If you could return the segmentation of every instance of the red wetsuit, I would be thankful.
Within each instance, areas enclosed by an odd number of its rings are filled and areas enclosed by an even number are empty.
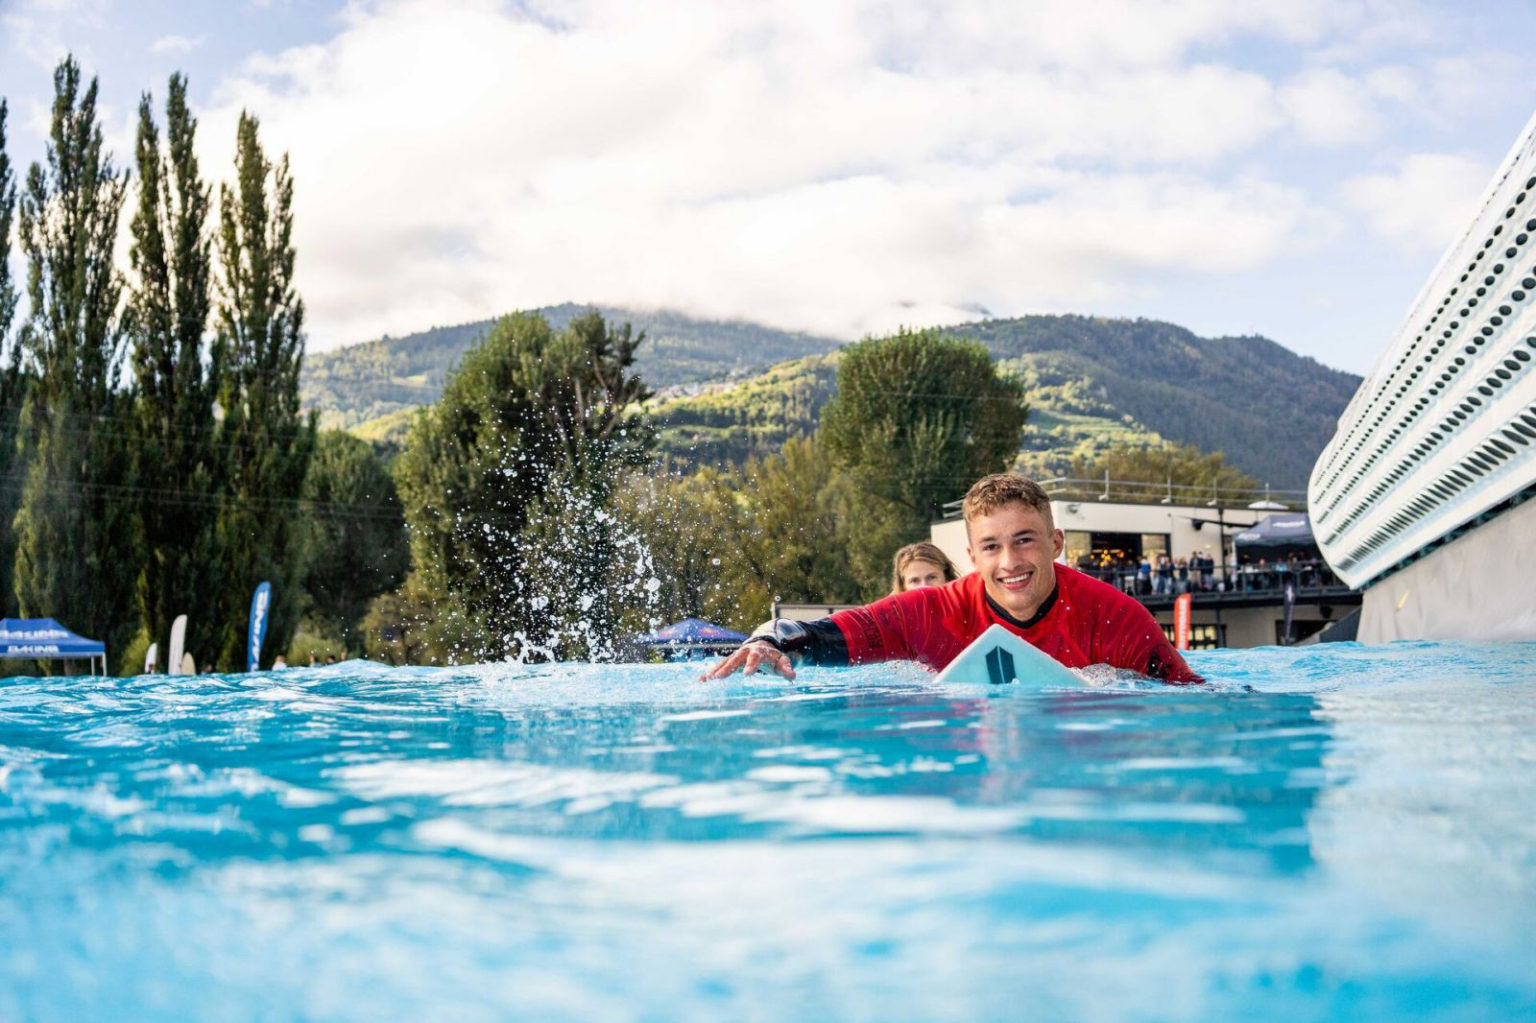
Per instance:
[[[1187,666],[1147,609],[1132,597],[1107,584],[1059,564],[1055,566],[1056,589],[1032,619],[1021,622],[988,598],[982,576],[977,572],[945,585],[906,591],[859,608],[837,612],[829,620],[809,624],[816,641],[807,652],[816,661],[857,663],[899,659],[917,660],[936,670],[943,668],[990,625],[999,623],[1071,669],[1104,663],[1179,685],[1205,681]],[[839,636],[827,629],[826,621],[836,626]]]

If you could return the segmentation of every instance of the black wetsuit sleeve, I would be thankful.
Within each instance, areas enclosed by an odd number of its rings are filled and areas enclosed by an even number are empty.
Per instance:
[[[849,663],[848,644],[841,629],[829,617],[803,623],[787,619],[774,619],[755,630],[747,642],[765,642],[796,659],[819,665],[845,665]]]

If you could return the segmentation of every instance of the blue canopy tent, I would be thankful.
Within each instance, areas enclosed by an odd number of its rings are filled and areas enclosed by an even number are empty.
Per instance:
[[[709,652],[735,646],[746,639],[746,635],[697,618],[688,618],[660,629],[635,636],[634,641],[641,645],[677,651],[685,655],[690,652]]]
[[[104,643],[79,636],[63,626],[53,618],[22,619],[0,618],[0,656],[9,659],[89,659],[93,673],[99,660],[102,675],[106,674],[106,649]]]

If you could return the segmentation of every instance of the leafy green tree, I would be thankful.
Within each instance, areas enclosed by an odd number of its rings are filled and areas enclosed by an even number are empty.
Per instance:
[[[724,624],[734,621],[744,600],[742,590],[752,582],[723,567],[734,559],[729,533],[721,523],[740,514],[736,476],[705,469],[690,475],[667,471],[639,471],[629,475],[615,497],[615,513],[639,540],[644,554],[638,573],[654,580],[653,599],[645,606],[631,609],[625,625],[632,631],[643,631],[687,617],[699,617]]]
[[[325,632],[339,636],[349,649],[363,650],[357,629],[372,599],[401,585],[407,569],[409,556],[402,511],[393,478],[368,443],[342,431],[321,431],[303,490],[308,553],[302,585],[311,602],[310,614],[325,623]]]
[[[646,472],[631,479],[619,497],[618,514],[632,525],[646,552],[645,571],[656,580],[655,600],[644,608],[650,618],[631,617],[626,623],[635,631],[693,615],[746,631],[768,617],[773,601],[848,603],[860,599],[861,590],[851,571],[847,540],[850,481],[833,466],[813,438],[791,438],[779,454],[752,461],[740,470],[702,469],[691,475]]]
[[[1255,499],[1261,491],[1255,478],[1228,464],[1221,452],[1204,452],[1191,445],[1166,443],[1159,445],[1118,444],[1094,461],[1076,460],[1071,467],[1071,477],[1084,481],[1083,489],[1076,496],[1095,497],[1103,494],[1102,484],[1089,482],[1108,479],[1112,498],[1136,500],[1171,492],[1176,501],[1202,501],[1218,495],[1224,500],[1243,501]]]
[[[294,287],[295,252],[292,239],[293,183],[286,156],[273,165],[263,153],[256,118],[242,112],[237,131],[234,186],[221,186],[218,246],[220,260],[214,361],[219,368],[218,404],[223,414],[218,440],[225,455],[225,501],[220,504],[218,534],[221,551],[223,598],[217,620],[229,624],[217,660],[222,666],[241,667],[250,594],[258,582],[268,580],[274,588],[267,636],[272,649],[286,649],[297,625],[301,606],[298,587],[304,554],[298,504],[315,441],[315,417],[300,410],[298,382],[304,351],[303,304]]]
[[[13,574],[16,544],[13,523],[17,508],[23,467],[18,450],[18,426],[28,380],[22,368],[20,347],[14,342],[11,332],[18,296],[10,265],[12,231],[16,201],[15,177],[6,149],[7,103],[0,98],[0,610],[8,617],[17,613]]]
[[[399,589],[377,596],[371,601],[360,626],[365,654],[368,658],[386,663],[412,665],[444,660],[443,651],[452,647],[459,637],[449,630],[441,612],[443,602],[440,595],[430,592],[420,572],[411,572]]]
[[[189,613],[189,649],[201,664],[225,637],[203,616],[218,604],[226,583],[220,570],[217,524],[222,469],[214,415],[219,363],[210,360],[205,338],[210,313],[212,268],[209,188],[201,179],[194,149],[196,122],[186,106],[186,80],[175,74],[170,78],[166,106],[167,145],[163,150],[148,93],[140,101],[136,154],[139,182],[137,207],[131,223],[130,265],[133,273],[126,319],[137,393],[134,441],[140,487],[137,497],[144,560],[137,587],[138,606],[151,641],[165,642],[176,615]]]
[[[559,657],[592,651],[619,613],[609,584],[618,537],[609,505],[621,471],[643,462],[652,444],[651,432],[635,408],[650,395],[631,367],[644,334],[633,336],[628,325],[613,331],[597,312],[579,316],[558,333],[538,314],[518,313],[499,321],[452,375],[438,404],[419,415],[398,465],[397,478],[411,533],[412,560],[425,592],[438,594],[437,625],[449,637],[433,656],[448,659],[518,656]]]
[[[766,617],[773,601],[846,603],[859,601],[862,591],[852,571],[850,539],[857,530],[853,480],[838,468],[817,439],[796,437],[786,442],[780,454],[748,462],[740,473],[743,515],[723,521],[720,527],[734,553],[732,571],[758,583],[761,599],[746,601],[756,621]]]
[[[838,369],[838,393],[823,410],[819,434],[826,451],[854,483],[857,528],[850,537],[854,570],[868,596],[884,590],[892,552],[902,544],[926,537],[929,523],[942,515],[942,504],[960,497],[976,478],[1006,468],[1017,453],[1028,411],[1021,383],[998,373],[986,349],[978,343],[945,337],[935,331],[900,331],[893,336],[867,339],[843,350]]]
[[[96,111],[97,83],[93,80],[82,92],[80,67],[68,57],[54,71],[55,96],[45,164],[32,164],[20,202],[21,244],[27,259],[30,315],[19,342],[34,377],[22,415],[25,479],[15,523],[17,538],[15,585],[21,614],[57,616],[78,631],[103,639],[119,658],[137,627],[134,593],[138,567],[134,506],[123,498],[133,487],[129,442],[121,423],[131,419],[130,396],[119,389],[123,347],[120,307],[122,283],[111,259],[128,176],[119,173],[104,149]]]

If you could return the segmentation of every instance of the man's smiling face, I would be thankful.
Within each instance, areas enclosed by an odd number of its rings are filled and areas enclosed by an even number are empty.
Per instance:
[[[1055,588],[1054,560],[1063,550],[1064,536],[1060,530],[1053,529],[1043,514],[1021,502],[1009,502],[990,514],[977,515],[968,523],[969,555],[977,571],[982,574],[987,592],[993,601],[1016,619],[1031,618]]]

